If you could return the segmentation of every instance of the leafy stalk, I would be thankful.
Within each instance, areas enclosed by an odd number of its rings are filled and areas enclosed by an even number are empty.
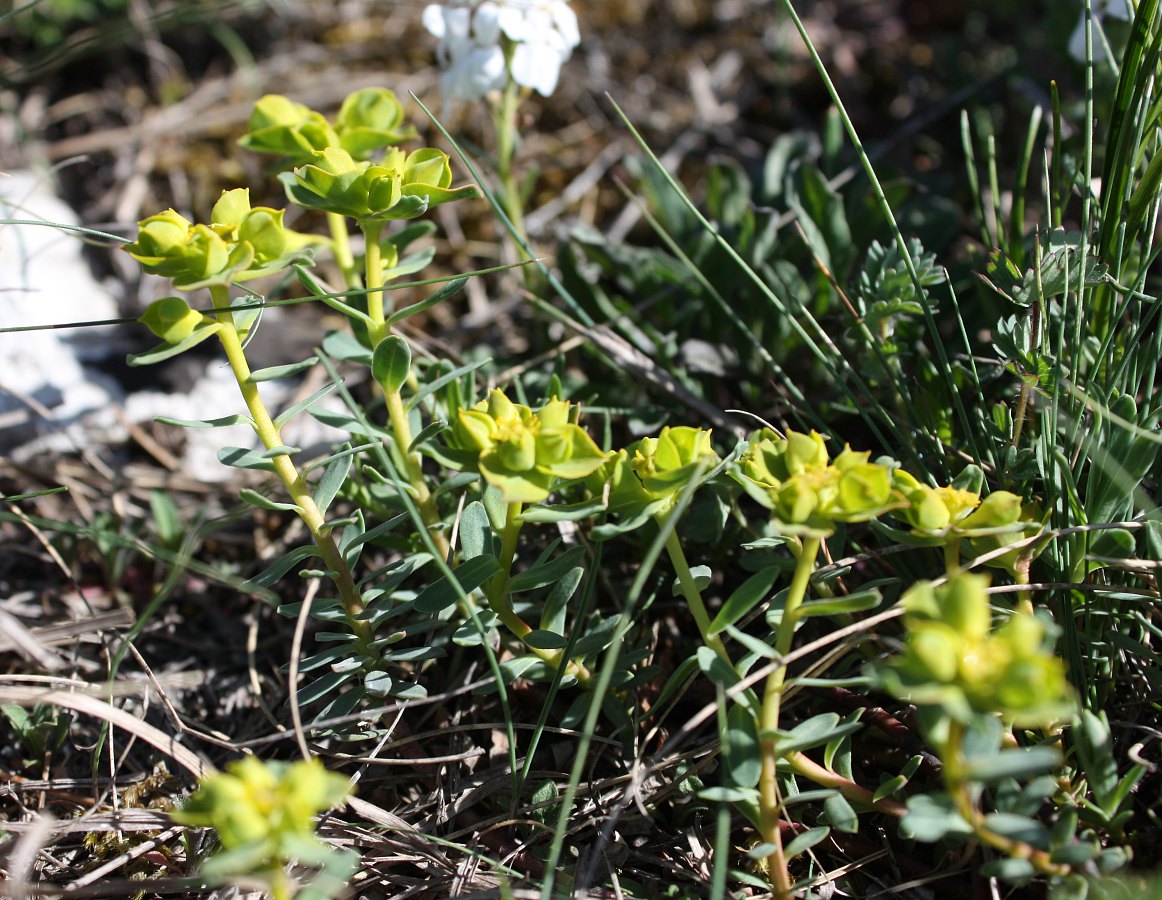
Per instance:
[[[351,626],[364,652],[370,652],[373,636],[369,623],[358,618],[365,608],[365,603],[344,556],[338,549],[333,535],[315,501],[304,477],[297,469],[289,455],[282,453],[272,456],[271,463],[295,505],[296,511],[310,532],[331,577],[339,592]],[[210,287],[217,320],[222,325],[217,334],[263,446],[269,451],[285,446],[278,427],[271,418],[254,381],[230,307],[229,290],[225,285]]]

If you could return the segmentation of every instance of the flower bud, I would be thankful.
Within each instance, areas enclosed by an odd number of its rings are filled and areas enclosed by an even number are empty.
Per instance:
[[[171,276],[185,271],[184,253],[193,226],[189,221],[172,209],[168,210],[139,222],[139,233],[137,239],[123,248],[140,263],[146,272],[165,276]]]
[[[240,224],[238,231],[238,240],[249,243],[253,247],[255,262],[260,265],[270,263],[283,255],[287,248],[287,236],[283,224],[284,211],[265,207],[251,209]]]
[[[169,344],[176,344],[189,337],[205,317],[190,308],[184,299],[177,297],[168,297],[152,302],[139,320],[148,327],[154,335]]]
[[[404,123],[403,106],[391,90],[373,87],[356,91],[345,99],[336,118],[336,127],[342,147],[357,159],[366,159],[386,147],[415,137],[415,129]]]

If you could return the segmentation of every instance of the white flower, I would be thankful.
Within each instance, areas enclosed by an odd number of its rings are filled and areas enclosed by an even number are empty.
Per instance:
[[[1105,55],[1105,44],[1098,35],[1098,28],[1103,18],[1120,19],[1132,22],[1134,10],[1129,0],[1092,0],[1091,6],[1095,29],[1093,39],[1094,57],[1096,61]],[[1079,21],[1069,39],[1068,51],[1071,56],[1081,62],[1086,61],[1086,15],[1083,7]]]
[[[440,82],[445,95],[462,99],[475,99],[504,87],[509,76],[519,85],[549,96],[557,85],[561,66],[581,40],[576,17],[566,0],[450,0],[444,4],[430,4],[423,11],[422,21],[427,30],[439,39],[438,58],[445,71]],[[512,52],[506,69],[506,51]]]

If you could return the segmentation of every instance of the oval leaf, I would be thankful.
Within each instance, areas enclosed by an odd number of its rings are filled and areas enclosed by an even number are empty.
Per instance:
[[[405,339],[398,335],[388,335],[376,347],[373,354],[372,371],[374,379],[382,385],[387,394],[398,394],[410,373],[412,356],[410,347]]]

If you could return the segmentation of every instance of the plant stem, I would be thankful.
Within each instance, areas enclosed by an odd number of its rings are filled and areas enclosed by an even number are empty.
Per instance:
[[[519,502],[507,504],[499,562],[502,569],[483,586],[491,608],[510,632],[523,641],[533,630],[514,610],[508,592],[508,588],[522,525],[519,518],[524,505]],[[581,684],[587,685],[591,679],[591,674],[585,666],[577,662],[564,660],[560,650],[547,650],[528,646],[530,651],[554,669],[558,669],[565,663],[566,673],[575,676]]]
[[[297,508],[297,513],[306,525],[339,592],[351,626],[359,641],[361,651],[370,654],[373,635],[369,624],[357,618],[365,609],[365,604],[348,565],[311,494],[309,486],[288,454],[278,454],[271,458],[272,465]],[[230,306],[229,289],[224,286],[213,286],[210,290],[218,322],[223,326],[217,334],[263,446],[269,451],[284,446],[279,428],[270,417],[250,370]]]
[[[373,323],[368,328],[370,343],[373,349],[381,342],[388,332],[385,320],[383,292],[383,277],[381,251],[379,243],[382,231],[382,223],[371,223],[361,227],[365,237],[365,280],[368,315]]]
[[[962,818],[972,827],[974,836],[980,842],[1012,858],[1027,859],[1039,873],[1052,876],[1064,876],[1071,872],[1071,866],[1053,862],[1049,853],[1038,849],[1025,842],[998,834],[987,827],[985,815],[976,807],[964,769],[963,744],[965,729],[961,723],[954,721],[950,725],[947,740],[939,743],[937,748],[942,764],[946,788]]]
[[[518,234],[526,237],[524,229],[522,201],[513,165],[518,137],[517,116],[520,99],[520,86],[510,78],[501,98],[499,109],[495,110],[494,120],[497,134],[497,168],[503,191],[504,210]],[[523,261],[530,258],[518,244],[516,248],[519,258]]]
[[[774,895],[781,900],[792,896],[792,883],[783,850],[779,824],[781,816],[781,800],[779,796],[776,767],[779,756],[775,734],[778,730],[782,695],[787,669],[780,665],[766,680],[759,729],[762,763],[759,784],[760,830],[763,840],[772,847],[768,860],[768,875]],[[790,651],[801,605],[805,597],[821,544],[821,538],[812,536],[803,539],[791,585],[788,590],[782,617],[776,632],[775,650],[780,657],[785,657]]]
[[[946,540],[943,547],[944,553],[944,558],[947,574],[952,575],[960,569],[960,538],[949,535]]]
[[[681,590],[694,618],[703,642],[709,647],[733,670],[734,665],[721,639],[716,635],[709,635],[711,621],[692,573],[676,530],[671,528],[665,546],[676,573]],[[665,528],[667,515],[655,518],[659,528]]]
[[[350,244],[350,240],[345,217],[341,213],[329,212],[326,215],[331,238],[332,253],[348,287],[358,287],[358,274]]]
[[[450,555],[450,546],[442,527],[433,527],[441,524],[439,511],[424,478],[420,454],[409,450],[413,437],[409,420],[399,390],[388,390],[385,386],[384,395],[395,444],[404,468],[404,473],[411,488],[424,525],[429,529],[437,549],[446,561]],[[372,350],[390,333],[385,317],[382,262],[380,246],[382,223],[372,223],[361,227],[365,237],[365,282],[367,289],[368,314],[373,323],[367,328]],[[409,372],[409,381],[414,381],[414,373]]]

